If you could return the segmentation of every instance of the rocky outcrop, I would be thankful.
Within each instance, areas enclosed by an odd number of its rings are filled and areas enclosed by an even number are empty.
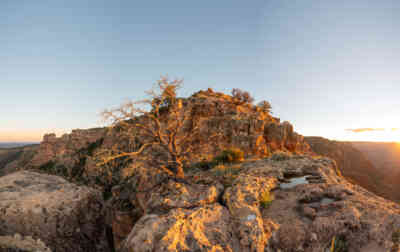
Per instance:
[[[294,132],[293,127],[289,122],[286,121],[281,124],[273,123],[266,125],[264,132],[264,136],[267,143],[271,152],[278,151],[287,151],[297,153],[295,152],[302,153],[309,152],[309,147],[304,141],[304,137]]]
[[[260,209],[260,199],[262,194],[269,191],[277,185],[277,178],[268,174],[264,174],[267,176],[260,176],[265,170],[254,170],[242,175],[235,181],[233,186],[227,189],[224,195],[224,201],[228,208],[230,213],[233,217],[234,221],[235,231],[240,242],[240,251],[247,251],[262,252],[266,243],[267,235],[264,230],[263,223],[259,209]]]
[[[31,166],[39,167],[47,164],[50,162],[57,163],[66,167],[73,167],[78,163],[80,158],[78,154],[81,151],[96,147],[95,145],[98,141],[104,137],[106,130],[103,128],[93,128],[95,129],[82,130],[80,129],[74,130],[69,134],[65,134],[59,138],[54,134],[48,134],[44,136],[37,153],[31,162]]]
[[[214,184],[209,184],[209,189],[204,181],[217,175],[210,171],[200,172],[188,185],[172,181],[159,186],[145,202],[158,202],[157,207],[149,207],[146,212],[134,225],[133,229],[122,244],[121,251],[201,251],[300,251],[319,252],[331,247],[332,241],[345,247],[349,252],[364,251],[385,252],[399,245],[392,238],[400,227],[400,206],[377,196],[361,187],[350,183],[338,174],[335,162],[330,159],[296,155],[277,160],[271,158],[242,163],[239,174],[214,201],[214,188],[219,188]],[[191,193],[190,188],[197,188],[190,183],[199,183],[198,193]],[[296,179],[302,181],[289,186]],[[264,199],[265,194],[272,195],[269,199]],[[197,205],[193,202],[204,202]]]
[[[104,229],[103,202],[101,193],[93,189],[74,185],[59,177],[25,171],[21,171],[0,177],[0,236],[14,236],[14,234],[19,234],[23,236],[31,236],[35,240],[39,239],[45,243],[49,248],[55,251],[108,251]]]
[[[251,104],[238,102],[231,96],[209,90],[201,91],[188,98],[181,98],[185,113],[195,125],[199,125],[200,134],[191,143],[194,147],[188,160],[195,162],[211,159],[225,149],[233,147],[239,148],[245,152],[246,157],[254,156],[265,157],[276,151],[287,151],[299,153],[306,153],[310,151],[308,144],[304,141],[303,137],[294,132],[292,124],[286,122],[280,123],[279,119],[271,116],[268,112],[263,111],[260,107]],[[61,175],[68,178],[84,178],[94,184],[101,173],[96,165],[96,156],[99,152],[113,148],[123,151],[133,151],[126,138],[126,134],[122,134],[117,127],[113,130],[99,129],[77,130],[58,138],[53,134],[46,135],[31,163],[32,166],[50,173]],[[120,172],[123,177],[130,162],[116,164],[117,169],[114,173]],[[188,132],[192,130],[190,125],[186,125]],[[141,135],[136,140],[140,146]],[[168,110],[161,116],[168,117]],[[140,121],[140,116],[134,119]]]

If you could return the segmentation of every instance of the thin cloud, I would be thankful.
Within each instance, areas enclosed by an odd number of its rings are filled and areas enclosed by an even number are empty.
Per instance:
[[[355,133],[369,132],[380,131],[385,131],[385,129],[383,128],[358,128],[354,129],[346,129],[344,130],[349,131]],[[393,127],[392,131],[394,129]]]
[[[391,131],[399,131],[400,129],[400,128],[391,128]]]

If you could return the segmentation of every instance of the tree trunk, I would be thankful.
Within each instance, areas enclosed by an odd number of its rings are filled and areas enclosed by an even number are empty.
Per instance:
[[[184,178],[184,174],[183,165],[179,164],[176,168],[176,177],[179,178]]]

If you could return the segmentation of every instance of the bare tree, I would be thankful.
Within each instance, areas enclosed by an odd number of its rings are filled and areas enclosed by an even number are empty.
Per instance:
[[[111,121],[111,127],[120,131],[128,138],[131,146],[133,146],[130,151],[123,151],[115,149],[108,151],[106,155],[103,153],[100,164],[106,164],[116,159],[125,158],[144,160],[153,167],[160,169],[177,178],[184,178],[184,165],[189,162],[189,157],[192,153],[195,145],[193,143],[199,135],[199,124],[191,119],[190,111],[185,111],[182,99],[176,97],[176,93],[182,84],[182,80],[175,80],[171,81],[166,77],[162,77],[156,84],[156,87],[147,92],[150,98],[135,102],[128,102],[115,109],[105,110],[102,114],[105,120]]]

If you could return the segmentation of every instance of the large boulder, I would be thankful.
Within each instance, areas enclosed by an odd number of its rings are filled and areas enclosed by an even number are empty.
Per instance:
[[[0,178],[0,236],[6,236],[13,235],[17,233],[26,236],[30,236],[34,239],[40,239],[51,249],[55,251],[108,251],[108,246],[106,242],[102,195],[99,191],[70,183],[60,177],[25,171],[20,171]]]
[[[121,251],[125,252],[132,251],[140,252],[149,251],[156,251],[160,252],[167,251],[213,251],[217,252],[234,251],[241,251],[239,247],[238,240],[235,235],[229,213],[227,209],[218,204],[212,204],[203,207],[199,207],[191,209],[185,209],[179,208],[172,210],[166,214],[160,215],[151,214],[143,216],[135,225],[129,236],[124,243]]]

